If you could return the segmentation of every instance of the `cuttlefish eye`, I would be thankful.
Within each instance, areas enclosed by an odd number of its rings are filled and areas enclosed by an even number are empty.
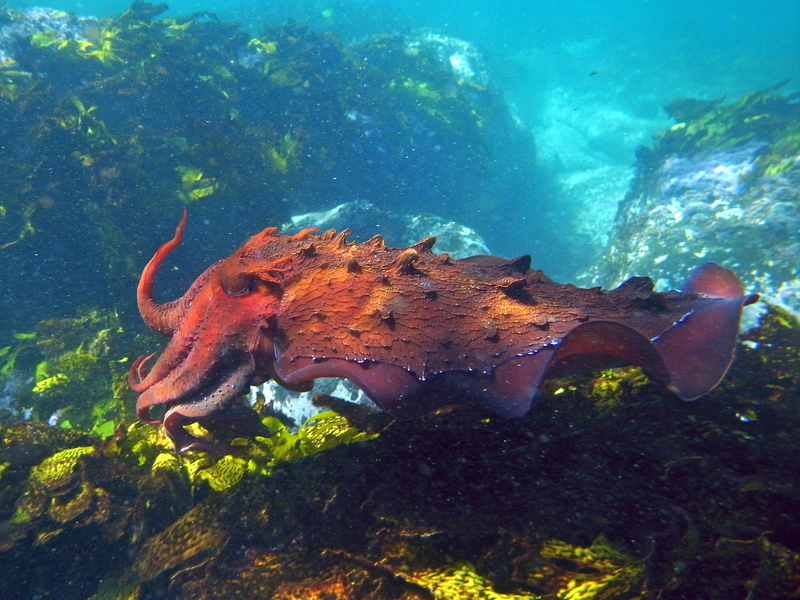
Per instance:
[[[237,273],[233,274],[227,274],[221,278],[221,285],[226,294],[234,296],[239,296],[247,294],[251,292],[255,289],[256,281],[255,277],[251,274],[247,273]]]

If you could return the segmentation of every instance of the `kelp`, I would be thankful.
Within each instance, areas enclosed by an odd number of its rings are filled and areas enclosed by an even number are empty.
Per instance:
[[[123,354],[126,342],[118,315],[111,311],[88,311],[79,317],[68,319],[48,319],[38,324],[32,333],[17,333],[12,345],[0,349],[0,389],[7,389],[5,420],[23,418],[48,422],[53,426],[74,427],[100,435],[112,435],[116,423],[133,417],[131,405],[134,397],[127,385],[128,358]]]
[[[68,551],[78,533],[86,527],[88,540],[103,539],[99,552],[108,544],[115,543],[117,548],[142,546],[129,565],[129,570],[119,582],[101,585],[101,594],[136,594],[139,585],[202,555],[206,560],[224,548],[231,534],[229,530],[240,516],[227,497],[216,493],[241,487],[243,478],[263,477],[279,463],[314,454],[341,444],[368,439],[374,435],[356,431],[336,413],[322,413],[292,435],[276,422],[265,421],[279,430],[274,438],[263,438],[243,448],[243,454],[216,459],[200,452],[177,456],[161,430],[138,422],[127,428],[121,426],[102,444],[94,437],[94,445],[69,446],[50,455],[28,469],[24,482],[16,475],[16,490],[1,484],[13,481],[5,476],[0,483],[6,505],[0,513],[0,550],[16,564],[20,556],[36,555],[38,548],[45,547],[58,554]],[[38,430],[36,423],[18,426],[7,434],[0,445],[0,459],[16,456],[15,449],[32,442]],[[143,545],[139,539],[142,530],[151,529],[170,517],[166,529],[147,538]],[[16,471],[25,467],[12,461],[3,463],[3,471]],[[90,554],[83,554],[77,562],[94,560]],[[12,510],[8,503],[12,496],[17,496]],[[120,572],[104,561],[109,572]],[[6,590],[6,582],[0,577],[0,589]],[[65,431],[50,426],[47,431]],[[191,509],[192,498],[198,503]],[[226,525],[224,513],[230,516]]]

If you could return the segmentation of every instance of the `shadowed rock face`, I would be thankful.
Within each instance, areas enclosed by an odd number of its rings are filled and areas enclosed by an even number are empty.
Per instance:
[[[543,377],[622,364],[636,364],[685,400],[694,399],[716,386],[731,364],[741,307],[754,301],[731,272],[710,263],[696,269],[681,292],[655,293],[649,278],[632,278],[615,290],[583,289],[552,282],[539,271],[529,270],[529,256],[508,261],[488,255],[459,260],[432,253],[433,237],[406,248],[387,248],[380,236],[360,244],[346,241],[348,230],[312,235],[312,229],[287,237],[270,228],[251,238],[239,251],[209,267],[180,299],[161,306],[152,300],[152,280],[165,257],[180,243],[185,217],[172,240],[162,246],[144,270],[138,292],[139,307],[147,324],[171,339],[149,373],[144,365],[150,357],[138,358],[131,371],[131,385],[140,395],[136,408],[140,417],[152,421],[151,407],[164,406],[163,425],[178,449],[231,450],[225,443],[204,441],[185,432],[184,425],[197,421],[217,436],[269,435],[252,410],[235,401],[249,385],[272,378],[291,389],[304,390],[318,377],[344,377],[354,382],[383,409],[399,417],[414,417],[454,400],[476,402],[501,415],[512,417],[526,414]]]

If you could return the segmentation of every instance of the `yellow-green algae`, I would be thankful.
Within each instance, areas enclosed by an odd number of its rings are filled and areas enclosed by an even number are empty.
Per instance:
[[[602,370],[588,377],[566,378],[560,379],[548,384],[552,389],[555,396],[566,394],[571,395],[580,394],[582,401],[589,401],[593,409],[599,415],[619,407],[629,395],[644,386],[652,382],[640,367],[622,367]]]
[[[650,155],[662,157],[676,152],[685,155],[691,155],[703,151],[720,151],[749,144],[763,145],[755,160],[756,169],[747,176],[753,178],[762,175],[775,176],[800,166],[800,97],[797,93],[787,96],[780,96],[775,93],[786,81],[766,89],[750,92],[729,103],[724,103],[720,100],[708,102],[686,99],[675,100],[665,108],[678,122],[659,136],[652,151],[642,150],[643,156]]]
[[[468,562],[457,562],[441,570],[429,570],[403,576],[409,581],[429,591],[436,600],[534,600],[540,597],[528,594],[508,594],[495,592],[491,581],[477,573],[474,566]]]
[[[16,501],[14,513],[6,523],[0,536],[0,550],[7,550],[30,533],[34,533],[33,546],[43,545],[69,527],[80,527],[107,520],[110,515],[110,496],[102,487],[96,487],[86,480],[80,470],[83,458],[97,451],[93,446],[80,446],[61,450],[31,469],[23,494]]]
[[[227,542],[229,535],[226,529],[223,516],[219,512],[219,505],[215,511],[207,503],[196,506],[164,530],[148,539],[131,565],[132,572],[139,581],[145,582],[154,578],[163,572],[184,564],[188,561],[199,560],[219,553]]]
[[[95,447],[89,446],[64,449],[49,457],[32,469],[28,481],[32,489],[42,492],[52,491],[68,483],[72,478],[81,457],[90,454],[95,451]]]
[[[51,420],[51,424],[85,429],[102,436],[112,435],[116,423],[124,419],[131,419],[133,395],[127,384],[128,359],[124,355],[125,346],[123,331],[117,314],[112,311],[88,311],[73,319],[50,319],[40,322],[33,333],[16,335],[13,345],[0,349],[0,386],[14,376],[21,382],[16,383],[15,399],[18,411],[28,407],[31,418],[44,421]],[[20,356],[25,356],[26,368],[20,367]],[[29,366],[33,359],[37,361],[34,366]]]
[[[571,545],[558,540],[548,540],[543,546],[540,555],[543,559],[564,561],[571,563],[570,572],[562,574],[559,578],[561,582],[557,597],[567,600],[596,600],[627,597],[642,590],[645,582],[644,562],[619,551],[601,534],[588,548]],[[545,582],[544,573],[532,573],[532,581],[541,580],[548,587],[553,585],[553,581]]]
[[[95,447],[89,446],[65,449],[46,459],[32,469],[27,482],[28,489],[17,504],[16,509],[9,522],[10,526],[27,524],[44,512],[49,504],[51,510],[55,510],[56,514],[52,515],[56,521],[65,521],[58,516],[72,511],[59,511],[55,498],[63,492],[63,488],[73,481],[80,458],[95,451]],[[77,512],[85,512],[78,507]],[[77,501],[80,503],[80,493]]]
[[[734,597],[786,598],[800,590],[800,554],[791,541],[800,487],[791,457],[800,448],[800,413],[796,401],[800,328],[791,315],[773,309],[748,335],[729,378],[710,399],[683,404],[634,369],[613,370],[548,383],[532,417],[509,421],[466,410],[445,409],[412,422],[393,423],[378,436],[357,419],[330,412],[320,414],[293,433],[274,417],[263,417],[274,437],[233,441],[242,451],[220,459],[203,453],[176,454],[160,428],[141,423],[116,428],[107,440],[40,424],[23,424],[1,430],[0,447],[0,558],[9,565],[0,583],[4,597],[21,598],[3,579],[19,581],[24,564],[48,569],[35,552],[47,551],[56,568],[104,599],[134,600],[170,588],[166,597],[211,600],[252,597],[399,600],[458,598],[599,600],[697,592],[712,600]],[[43,340],[56,358],[96,339],[115,347],[117,338],[71,332],[61,322],[19,339],[34,350]]]
[[[89,600],[136,600],[140,597],[141,587],[138,582],[121,582],[114,580],[105,580],[100,583],[100,587],[96,593],[89,597]]]
[[[248,472],[248,461],[242,458],[231,456],[225,456],[210,466],[200,470],[195,474],[194,478],[198,481],[206,482],[215,491],[223,491],[230,488],[239,483]]]

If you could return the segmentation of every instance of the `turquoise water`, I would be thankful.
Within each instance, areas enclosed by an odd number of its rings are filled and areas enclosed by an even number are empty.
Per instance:
[[[639,105],[649,118],[659,118],[658,107],[676,94],[734,95],[800,75],[800,2],[789,0],[770,2],[671,2],[619,1],[596,3],[579,1],[547,2],[428,1],[422,2],[355,2],[273,1],[203,2],[186,0],[170,2],[168,17],[206,10],[256,33],[265,25],[277,25],[290,18],[309,23],[317,30],[334,29],[347,40],[398,29],[426,27],[473,42],[488,56],[497,75],[527,119],[537,117],[534,99],[553,86],[574,86],[588,91],[620,92],[631,106]],[[103,17],[120,13],[130,5],[125,0],[72,2],[64,0],[41,4],[76,13]],[[33,3],[14,1],[9,6],[22,7]]]

